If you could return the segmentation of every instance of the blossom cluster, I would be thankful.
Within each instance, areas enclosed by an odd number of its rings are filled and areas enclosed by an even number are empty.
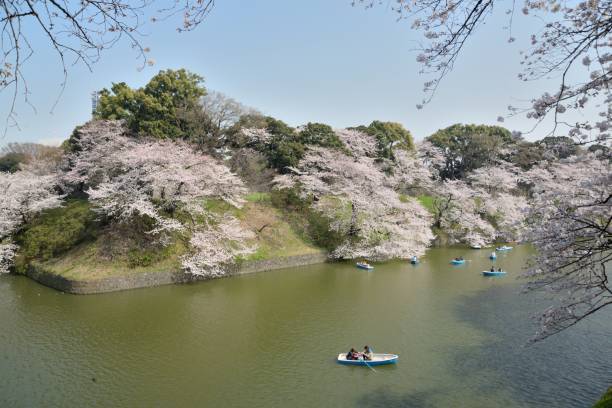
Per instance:
[[[241,181],[222,163],[210,156],[197,152],[188,144],[181,142],[129,137],[123,134],[124,128],[120,122],[98,121],[90,124],[79,130],[75,151],[67,159],[67,168],[61,179],[64,187],[68,189],[82,189],[88,196],[96,211],[118,222],[127,221],[136,216],[143,216],[154,221],[154,228],[147,233],[160,237],[163,243],[168,233],[180,232],[190,236],[192,254],[184,258],[183,268],[188,272],[201,275],[219,275],[222,265],[229,263],[234,256],[244,253],[243,241],[248,235],[244,230],[242,234],[237,233],[240,227],[236,220],[228,216],[221,216],[206,210],[204,200],[209,199],[221,200],[235,207],[241,207],[246,189]],[[179,211],[187,215],[193,222],[186,222],[172,216]],[[195,222],[196,219],[205,219],[204,223]]]
[[[347,259],[362,257],[383,260],[393,258],[406,258],[410,256],[423,254],[433,237],[430,227],[432,216],[413,198],[400,193],[401,185],[412,184],[418,179],[431,179],[425,169],[414,164],[416,157],[400,156],[402,169],[397,167],[389,168],[390,164],[375,159],[376,143],[372,136],[353,130],[341,130],[336,132],[349,151],[319,147],[311,147],[297,167],[292,169],[292,174],[276,177],[276,186],[281,189],[299,186],[300,195],[305,199],[312,199],[312,208],[328,220],[331,231],[338,233],[344,239],[332,252],[331,257]],[[419,172],[411,174],[403,170],[417,168]]]

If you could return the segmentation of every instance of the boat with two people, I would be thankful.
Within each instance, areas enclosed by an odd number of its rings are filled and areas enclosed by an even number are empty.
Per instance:
[[[374,353],[372,349],[366,345],[363,352],[358,352],[353,348],[347,353],[340,353],[337,358],[337,362],[344,365],[375,366],[391,364],[395,364],[399,357],[397,354],[383,353]]]
[[[497,247],[496,250],[499,251],[508,251],[513,249],[513,247],[512,246],[508,246],[504,245],[505,246]]]
[[[449,263],[456,265],[460,265],[465,263],[465,259],[462,257],[457,257],[450,261],[452,262]]]
[[[369,264],[366,260],[361,261],[363,262],[358,262],[356,263],[356,267],[361,269],[368,270],[373,270],[374,268],[373,266]]]
[[[500,268],[496,271],[493,265],[489,271],[482,271],[483,276],[490,276],[488,277],[497,276],[502,276],[506,274],[507,273]]]

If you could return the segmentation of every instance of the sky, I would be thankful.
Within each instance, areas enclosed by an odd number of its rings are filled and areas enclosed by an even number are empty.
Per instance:
[[[207,88],[222,92],[244,104],[295,126],[309,122],[322,122],[337,127],[355,126],[377,120],[400,122],[419,140],[453,123],[474,123],[497,124],[497,117],[506,114],[508,105],[524,105],[544,89],[545,83],[526,83],[518,81],[520,50],[527,48],[529,35],[540,25],[532,17],[516,19],[513,28],[514,43],[508,44],[507,17],[500,8],[468,43],[455,68],[445,79],[431,103],[420,111],[415,107],[423,98],[422,85],[428,78],[419,74],[420,66],[416,61],[419,33],[411,30],[408,21],[398,21],[394,12],[384,5],[369,9],[351,6],[350,0],[320,0],[298,1],[276,0],[217,0],[213,11],[195,31],[179,34],[175,29],[179,21],[174,20],[146,25],[141,43],[151,48],[150,56],[156,63],[140,71],[136,54],[126,41],[105,52],[91,71],[79,64],[70,67],[66,87],[60,94],[63,77],[61,66],[42,36],[32,32],[30,39],[35,53],[24,70],[28,82],[30,106],[19,99],[17,106],[19,128],[11,127],[0,140],[0,145],[13,141],[58,144],[69,136],[74,127],[91,119],[90,92],[111,86],[112,82],[125,82],[134,87],[142,86],[161,69],[185,68],[205,77]],[[503,125],[511,130],[528,131],[534,124],[523,117],[506,119]],[[9,104],[9,95],[5,92],[0,95],[0,120],[5,119]],[[542,127],[525,137],[532,140],[542,137],[549,129]]]

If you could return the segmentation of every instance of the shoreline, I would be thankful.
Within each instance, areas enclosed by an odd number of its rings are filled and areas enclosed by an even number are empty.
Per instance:
[[[240,264],[229,267],[225,275],[217,277],[210,277],[198,276],[179,271],[167,271],[135,273],[90,280],[73,280],[51,272],[38,265],[30,265],[26,271],[25,276],[43,285],[65,293],[84,295],[105,293],[175,284],[182,284],[263,272],[281,269],[325,263],[328,259],[327,253],[322,252],[313,254],[297,255],[287,257],[253,261],[245,261]]]

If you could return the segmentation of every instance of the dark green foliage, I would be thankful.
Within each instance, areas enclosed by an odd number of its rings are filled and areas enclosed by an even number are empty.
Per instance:
[[[580,147],[576,144],[572,138],[565,136],[548,136],[534,143],[541,148],[541,150],[545,151],[549,159],[563,159],[575,155],[580,151]]]
[[[127,257],[127,263],[129,268],[142,267],[150,266],[152,264],[157,260],[156,253],[153,251],[145,251],[138,249],[133,249],[128,252]]]
[[[427,138],[433,145],[443,150],[446,157],[444,168],[440,172],[443,179],[461,179],[469,172],[493,162],[499,156],[502,147],[515,142],[510,131],[498,126],[456,124],[436,132]]]
[[[300,197],[298,188],[287,188],[282,190],[275,189],[271,191],[270,197],[271,203],[276,207],[280,209],[288,208],[292,210],[301,210],[310,206],[311,203],[304,200]]]
[[[601,158],[603,159],[607,159],[612,162],[612,150],[607,146],[600,144],[594,144],[588,147],[588,152],[593,153],[597,155]]]
[[[246,147],[251,148],[261,153],[265,156],[270,167],[282,173],[286,172],[288,167],[296,167],[303,156],[308,146],[319,146],[342,149],[346,148],[330,126],[319,123],[308,123],[300,133],[282,121],[274,118],[253,114],[243,115],[240,119],[228,132],[228,144],[235,148],[241,148]],[[254,143],[250,140],[246,140],[239,131],[244,128],[255,128],[264,129],[272,136],[268,142]]]
[[[274,136],[281,136],[287,138],[296,139],[295,129],[291,127],[285,123],[281,120],[276,119],[272,117],[266,117],[266,128],[269,133]]]
[[[344,144],[342,142],[329,125],[318,123],[308,123],[299,134],[300,142],[305,145],[315,145],[319,146],[339,149],[344,148]]]
[[[537,143],[533,143],[524,141],[517,144],[516,149],[513,153],[508,159],[511,162],[519,167],[524,170],[528,170],[532,167],[540,162],[544,157],[542,149]]]
[[[160,138],[168,138],[173,139],[186,137],[189,129],[185,116],[180,113],[194,109],[200,109],[199,99],[206,94],[206,89],[202,86],[203,78],[196,74],[181,69],[161,71],[143,88],[133,89],[124,83],[114,83],[110,91],[106,89],[101,91],[98,107],[95,113],[96,118],[109,119],[125,119],[129,127],[136,135],[148,135]]]
[[[287,167],[297,166],[305,151],[304,147],[299,141],[295,130],[282,121],[270,117],[266,117],[266,129],[272,136],[270,143],[263,147],[263,152],[267,157],[270,166],[282,173],[287,171]]]
[[[399,123],[391,122],[374,121],[368,126],[359,126],[354,129],[356,129],[369,134],[375,137],[377,141],[378,155],[379,158],[394,159],[393,150],[398,148],[406,150],[414,150],[414,142],[411,133],[407,130]]]
[[[16,240],[20,248],[19,258],[26,263],[34,259],[42,261],[47,260],[69,250],[81,242],[95,237],[98,226],[95,213],[93,213],[88,202],[83,200],[69,200],[61,207],[45,211],[24,226],[21,232],[17,234]]]
[[[602,397],[593,407],[594,408],[612,408],[612,387],[610,387],[607,391]]]
[[[234,127],[232,131],[231,144],[235,147],[250,147],[261,153],[265,156],[269,166],[277,170],[282,173],[287,171],[287,167],[296,166],[303,156],[305,149],[304,145],[300,142],[299,137],[295,130],[282,121],[271,117],[264,117],[256,115],[244,115]],[[240,127],[249,128],[260,128],[265,129],[271,136],[270,142],[265,143],[260,143],[254,144],[249,141],[241,139],[240,132]]]
[[[21,153],[8,153],[0,157],[0,172],[8,172],[12,173],[18,171],[20,163],[22,163],[26,160],[26,156]]]
[[[272,190],[270,198],[273,205],[285,212],[288,221],[296,231],[300,232],[306,240],[329,251],[333,250],[344,241],[345,237],[342,233],[330,230],[330,220],[311,208],[312,199],[301,199],[298,188],[291,189]]]
[[[255,191],[269,191],[273,179],[277,174],[273,169],[269,168],[267,158],[262,153],[249,148],[239,148],[234,151],[228,163],[232,172],[236,174],[248,185],[250,190]]]
[[[287,171],[287,167],[293,167],[297,166],[305,151],[304,146],[297,141],[289,140],[281,136],[275,136],[267,147],[267,151],[266,154],[271,167],[276,169],[280,172],[283,173]]]
[[[79,152],[81,149],[78,143],[80,138],[80,134],[79,130],[83,127],[80,125],[75,127],[71,134],[69,138],[62,143],[61,147],[66,153],[70,153]]]
[[[308,227],[307,231],[309,236],[313,243],[329,251],[332,251],[340,245],[347,238],[342,234],[336,231],[331,230],[330,225],[330,220],[314,210],[310,210],[307,214]]]

